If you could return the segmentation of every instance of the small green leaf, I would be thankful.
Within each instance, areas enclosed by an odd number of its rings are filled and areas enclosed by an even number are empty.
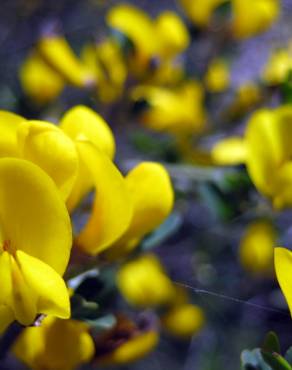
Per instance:
[[[87,301],[81,296],[77,294],[75,294],[70,298],[71,304],[71,318],[78,320],[93,320],[99,317],[99,309],[98,311],[99,305],[95,302]]]
[[[171,236],[179,229],[183,222],[182,217],[179,213],[175,212],[173,212],[157,229],[143,240],[141,244],[141,248],[144,250],[148,250],[153,248],[163,242]]]
[[[275,333],[271,331],[266,335],[263,346],[262,345],[262,350],[266,352],[277,353],[281,353],[279,339]]]
[[[262,351],[261,352],[261,353],[266,363],[270,365],[273,370],[292,370],[292,369],[290,365],[282,356],[277,353],[273,353]]]

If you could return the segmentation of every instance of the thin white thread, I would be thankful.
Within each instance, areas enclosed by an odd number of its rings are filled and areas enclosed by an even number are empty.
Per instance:
[[[254,308],[276,313],[281,314],[286,316],[290,316],[288,313],[282,310],[265,306],[250,302],[245,301],[238,298],[233,297],[219,293],[214,292],[207,290],[196,288],[190,285],[174,281],[174,284],[185,288],[191,290],[196,293],[200,294],[204,294],[231,301],[235,303],[245,304]]]

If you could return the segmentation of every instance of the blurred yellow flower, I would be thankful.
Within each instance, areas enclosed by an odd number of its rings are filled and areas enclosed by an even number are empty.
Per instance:
[[[0,215],[1,223],[0,268],[0,277],[2,284],[2,291],[0,301],[0,329],[1,333],[14,319],[25,325],[32,324],[37,314],[42,313],[64,318],[68,318],[70,314],[70,306],[68,292],[62,277],[68,263],[72,240],[70,219],[65,206],[55,185],[48,175],[36,165],[24,160],[12,158],[1,158],[0,163]]]
[[[282,291],[286,299],[290,312],[292,317],[292,298],[291,279],[292,257],[292,252],[285,248],[278,247],[275,248],[274,259],[276,276]]]
[[[125,177],[125,181],[133,202],[133,213],[131,221],[126,231],[111,247],[107,252],[107,257],[114,258],[127,254],[138,245],[142,238],[161,224],[171,212],[174,200],[174,194],[171,182],[168,173],[162,165],[152,162],[143,162],[131,170]]]
[[[229,87],[230,83],[230,76],[228,64],[223,59],[217,58],[212,60],[208,67],[207,73],[206,73],[205,77],[205,81],[206,89],[211,92],[213,93],[217,93],[225,91]]]
[[[274,248],[276,241],[276,233],[274,228],[270,222],[264,220],[260,220],[254,222],[248,226],[240,242],[239,253],[240,262],[245,270],[251,273],[259,275],[270,276],[273,271],[273,262]]]
[[[94,340],[96,349],[95,358],[95,363],[102,365],[124,365],[138,360],[146,355],[155,348],[159,340],[159,334],[156,327],[156,323],[151,323],[148,317],[141,318],[140,322],[136,323],[120,315],[117,319],[117,323],[114,328]]]
[[[249,174],[252,180],[259,191],[272,200],[273,206],[277,209],[292,206],[292,178],[291,147],[292,133],[291,129],[292,115],[292,108],[289,106],[282,106],[276,109],[261,109],[255,112],[250,119],[247,125],[244,138],[230,138],[215,145],[212,152],[214,160],[218,160],[222,164],[234,164],[245,163]],[[234,156],[231,155],[234,151]]]
[[[239,39],[249,38],[267,30],[277,19],[279,15],[280,9],[280,0],[232,0],[233,16],[232,24],[234,36]]]
[[[33,370],[74,370],[82,364],[89,362],[93,357],[95,348],[93,340],[88,331],[87,325],[79,321],[55,319],[51,317],[48,317],[43,320],[41,327],[33,327],[25,329],[15,343],[12,349],[14,355]]]
[[[206,119],[206,115],[203,104],[204,94],[201,84],[196,81],[188,81],[175,88],[169,88],[150,86],[139,86],[133,90],[132,97],[134,101],[145,101],[147,105],[144,111],[140,113],[140,119],[146,126],[157,131],[165,131],[175,134],[184,133],[193,133],[200,132],[204,127]]]
[[[165,273],[159,261],[156,256],[152,254],[148,254],[140,257],[123,265],[118,272],[117,277],[117,283],[121,293],[128,303],[135,306],[144,307],[155,307],[169,303],[174,297],[175,289],[171,281]]]
[[[270,56],[263,70],[262,74],[262,78],[265,83],[269,85],[277,85],[283,82],[288,75],[288,73],[292,68],[292,57],[288,49],[276,49]]]
[[[65,82],[61,75],[54,71],[50,66],[46,64],[37,52],[32,51],[24,61],[20,68],[19,74],[20,82],[24,91],[30,98],[34,102],[38,104],[44,104],[48,103],[53,100],[60,95],[65,85]]]
[[[179,305],[174,305],[167,313],[162,316],[162,323],[165,329],[170,333],[175,336],[183,338],[188,338],[199,333],[202,329],[205,323],[205,316],[203,310],[199,306],[187,303]]]

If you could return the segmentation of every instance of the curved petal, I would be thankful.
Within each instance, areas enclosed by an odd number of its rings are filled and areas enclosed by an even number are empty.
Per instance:
[[[4,305],[0,305],[0,335],[3,333],[14,320],[14,316],[13,312],[8,306]]]
[[[51,267],[37,258],[30,256],[24,252],[19,250],[16,253],[18,263],[22,274],[26,283],[29,287],[36,295],[38,299],[37,306],[37,311],[44,314],[53,315],[62,318],[69,318],[70,314],[70,307],[69,294],[65,283],[61,276]]]
[[[279,284],[288,304],[290,311],[292,317],[292,286],[291,282],[292,278],[291,274],[292,268],[292,252],[285,248],[275,248],[275,252],[274,256],[275,262],[275,268],[276,274]]]
[[[122,235],[129,225],[132,215],[132,202],[124,179],[116,167],[104,153],[90,143],[79,141],[77,146],[81,159],[87,167],[92,177],[96,191],[93,206],[93,210],[88,222],[84,228],[78,236],[76,240],[82,249],[91,254],[95,254],[105,249]]]
[[[17,136],[16,132],[19,125],[26,121],[24,118],[13,113],[5,111],[0,111],[0,133],[1,131],[0,140],[0,157],[11,156],[18,156],[17,140]]]
[[[34,164],[25,160],[12,158],[4,158],[0,160],[0,221],[4,240],[9,241],[12,248],[21,250],[43,261],[56,270],[59,274],[63,274],[68,262],[71,248],[72,238],[72,234],[70,220],[67,210],[58,190],[52,180],[44,171]]]
[[[107,154],[110,158],[114,158],[115,146],[115,142],[113,134],[110,128],[100,115],[91,109],[85,106],[80,105],[72,108],[66,112],[60,123],[60,126],[65,133],[74,140],[76,140],[80,137],[87,140],[91,142]]]
[[[76,179],[78,168],[78,155],[74,144],[71,139],[66,136],[60,129],[53,124],[42,121],[29,121],[19,126],[18,131],[18,140],[21,156],[33,162],[42,168],[54,181],[60,190],[63,197],[65,200],[69,195]]]

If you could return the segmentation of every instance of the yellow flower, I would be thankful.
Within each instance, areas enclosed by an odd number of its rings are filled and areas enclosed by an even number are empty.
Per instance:
[[[292,252],[285,248],[277,247],[275,249],[274,256],[275,270],[278,282],[288,304],[291,316],[292,316],[292,298],[291,279],[292,257]]]
[[[276,234],[274,229],[270,222],[262,220],[253,222],[253,223],[249,225],[244,234],[241,240],[240,245],[239,254],[240,262],[244,269],[254,274],[265,275],[270,276],[273,270],[273,260],[274,248],[276,240]]]
[[[262,73],[262,77],[263,81],[269,85],[277,85],[283,82],[288,75],[289,70],[291,70],[292,66],[292,57],[288,49],[278,49],[273,52],[267,62]]]
[[[62,35],[50,34],[42,37],[37,44],[37,50],[44,62],[56,72],[65,80],[78,87],[87,87],[95,84],[95,76],[76,56],[67,41]]]
[[[259,191],[272,200],[273,206],[277,209],[292,206],[292,178],[291,147],[292,133],[291,129],[292,115],[292,108],[289,106],[283,106],[273,110],[267,109],[262,109],[253,114],[247,125],[246,131],[243,139],[237,138],[230,138],[225,141],[218,144],[213,148],[214,160],[219,159],[220,163],[231,164],[245,163],[249,174],[252,180]],[[232,151],[237,154],[232,157]],[[228,158],[228,152],[231,154]]]
[[[167,313],[162,316],[162,323],[165,329],[170,333],[175,336],[183,338],[187,338],[191,336],[196,335],[201,331],[205,323],[205,316],[203,310],[199,306],[186,303],[180,305],[176,305],[170,309]]]
[[[53,100],[60,95],[65,85],[64,79],[55,71],[46,64],[37,52],[33,51],[28,56],[21,65],[19,73],[20,82],[23,90],[32,100],[38,104],[44,104],[49,102]]]
[[[117,275],[117,284],[123,296],[131,305],[143,307],[150,307],[157,306],[169,303],[174,297],[175,289],[172,283],[165,273],[158,259],[153,254],[149,254],[140,257],[123,265],[120,269]]]
[[[159,226],[166,218],[170,213],[172,209],[174,200],[174,195],[172,185],[168,173],[162,165],[152,162],[142,162],[130,171],[125,178],[125,181],[133,202],[133,213],[131,221],[125,233],[115,242],[107,252],[107,257],[112,258],[116,258],[128,253],[137,246],[144,236]]]
[[[81,57],[84,62],[96,76],[98,82],[97,87],[97,95],[100,100],[105,103],[109,103],[114,101],[121,97],[127,76],[127,68],[119,47],[115,41],[109,38],[102,42],[95,45],[93,44],[86,44],[82,51]]]
[[[205,78],[205,84],[208,91],[215,93],[222,92],[226,90],[229,86],[230,82],[230,76],[229,69],[227,64],[224,60],[217,58],[212,61],[208,67],[208,69]]]
[[[0,331],[4,330],[14,319],[25,325],[31,325],[39,313],[52,315],[63,318],[68,318],[70,314],[69,296],[64,282],[61,276],[64,272],[68,262],[72,241],[70,220],[65,206],[55,185],[48,175],[37,166],[27,161],[13,158],[1,158],[0,163],[0,217],[1,221],[0,230],[0,277],[2,284],[2,291],[0,301]]]
[[[145,108],[145,111],[141,113],[141,120],[146,126],[157,131],[164,131],[176,134],[181,133],[192,133],[201,131],[204,126],[206,118],[203,103],[204,93],[201,85],[195,81],[189,81],[182,84],[182,85],[172,89],[168,88],[151,86],[139,86],[133,90],[132,97],[134,101],[139,101],[143,100],[147,102],[149,106]]]
[[[248,38],[257,35],[257,34],[267,30],[277,19],[279,15],[280,8],[280,4],[279,0],[232,0],[233,16],[232,26],[233,28],[233,33],[236,38],[241,39]]]
[[[72,320],[66,320],[56,319],[48,317],[43,320],[41,327],[36,327],[26,328],[21,334],[12,348],[14,355],[33,370],[73,370],[82,364],[90,361],[94,354],[94,343],[92,338],[88,332],[88,327],[84,323]]]
[[[140,322],[135,323],[122,316],[117,317],[117,323],[113,329],[109,332],[108,332],[95,339],[96,352],[95,357],[95,363],[103,365],[121,365],[130,363],[139,359],[147,355],[151,351],[152,351],[157,344],[159,339],[159,335],[155,324],[146,316],[141,318]]]
[[[207,27],[210,22],[212,16],[216,8],[217,8],[222,4],[228,0],[204,0],[203,2],[200,0],[179,0],[180,4],[190,19],[197,25],[201,27]]]

